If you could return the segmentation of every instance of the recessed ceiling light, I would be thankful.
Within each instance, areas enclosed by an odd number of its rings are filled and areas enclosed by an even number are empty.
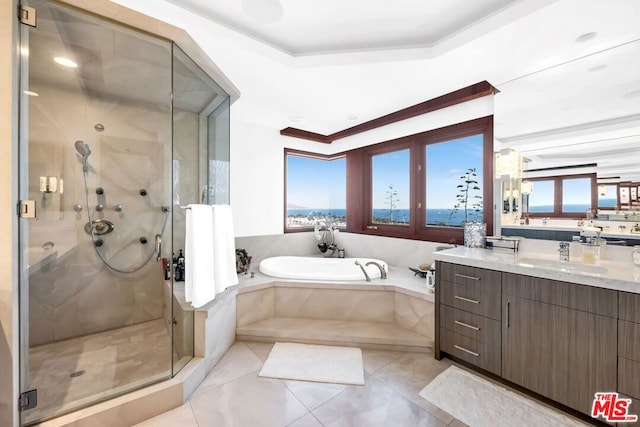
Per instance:
[[[347,120],[354,121],[358,120],[360,118],[358,114],[352,113],[348,115],[347,116]]]
[[[36,97],[40,95],[36,92],[31,91],[27,90],[26,90],[24,91],[23,92],[23,93],[29,96],[31,96]]]
[[[596,32],[588,32],[577,37],[575,41],[581,43],[581,42],[585,42],[593,39],[597,34]]]
[[[602,70],[606,68],[608,66],[606,65],[603,64],[599,65],[592,67],[587,70],[590,72],[594,72]]]
[[[55,57],[54,60],[57,64],[67,67],[72,68],[77,68],[78,64],[74,61],[68,58],[62,57]]]
[[[289,121],[297,123],[302,122],[304,119],[304,117],[299,115],[291,115],[293,116],[289,116],[288,119]]]

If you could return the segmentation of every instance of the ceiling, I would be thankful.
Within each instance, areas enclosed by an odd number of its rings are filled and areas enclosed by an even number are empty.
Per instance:
[[[231,2],[227,0],[169,0],[174,4],[184,7],[293,56],[415,47],[433,47],[466,28],[476,25],[517,0],[460,0],[430,1],[427,8],[424,0],[395,0],[392,8],[387,0],[325,0],[320,2],[307,0],[246,0]]]
[[[277,106],[272,101],[263,117],[281,121],[282,127],[293,126],[325,135],[482,80],[491,82],[500,92],[495,98],[495,126],[496,150],[513,147],[530,160],[526,165],[532,169],[596,163],[599,176],[640,181],[640,25],[640,2],[633,0],[478,0],[471,2],[464,0],[398,0],[390,9],[388,1],[364,0],[311,2],[307,0],[245,0],[238,2],[223,0],[168,0],[173,4],[284,54],[308,81],[303,91],[309,96],[281,96]]]

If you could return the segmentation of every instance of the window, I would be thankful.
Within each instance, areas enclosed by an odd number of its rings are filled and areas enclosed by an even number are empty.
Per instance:
[[[347,169],[348,181],[347,204],[349,212],[348,231],[387,236],[443,242],[455,241],[459,243],[463,241],[463,222],[476,220],[487,223],[487,233],[493,233],[493,215],[491,209],[484,210],[483,206],[493,206],[493,120],[490,116],[397,139],[347,152]]]
[[[328,224],[334,224],[342,228],[346,227],[346,160],[345,156],[329,157],[292,150],[285,150],[286,187],[285,196],[286,210],[285,217],[285,230],[290,231],[305,231],[313,228],[317,222],[324,222]]]
[[[616,209],[618,204],[618,186],[615,184],[599,184],[598,187],[598,209]]]
[[[528,197],[528,208],[529,216],[537,217],[546,216],[573,218],[584,216],[589,209],[595,210],[597,205],[596,180],[595,174],[587,174],[585,175],[573,175],[527,179],[533,183],[533,191]]]
[[[535,181],[531,180],[533,184],[533,190],[529,195],[528,203],[529,203],[528,211],[530,214],[539,213],[554,213],[555,181],[551,180],[541,180]]]
[[[464,223],[475,220],[479,222],[483,222],[483,194],[482,190],[483,164],[483,138],[481,133],[464,138],[426,145],[425,156],[426,173],[425,216],[424,225],[429,226],[439,226],[462,227]]]
[[[410,211],[409,207],[410,195],[410,180],[409,171],[410,149],[406,149],[372,156],[371,163],[372,197],[372,207],[371,216],[373,224],[401,224],[406,225],[410,223]]]

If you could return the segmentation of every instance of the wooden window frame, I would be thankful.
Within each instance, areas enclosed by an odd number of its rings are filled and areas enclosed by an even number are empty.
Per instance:
[[[284,148],[284,204],[283,225],[285,233],[292,233],[313,231],[315,227],[288,227],[288,214],[287,216],[288,194],[287,157],[291,155],[319,160],[330,161],[342,158],[346,158],[345,152],[332,155],[319,154],[290,148]],[[347,191],[347,199],[349,197]],[[348,214],[348,207],[346,207],[347,211]]]
[[[591,209],[595,215],[597,211],[598,207],[597,180],[596,173],[589,173],[587,174],[563,175],[558,175],[542,177],[526,178],[526,180],[534,183],[534,192],[535,190],[535,181],[554,181],[554,208],[553,212],[529,212],[525,214],[531,218],[555,218],[578,219],[583,218],[586,212],[582,215],[578,212],[562,212],[563,185],[563,181],[568,179],[591,178]]]
[[[425,179],[427,172],[423,160],[428,145],[480,134],[483,138],[483,172],[482,179],[483,201],[483,220],[487,225],[487,234],[493,234],[494,225],[493,180],[493,115],[476,119],[404,137],[353,150],[347,152],[347,231],[355,233],[418,240],[462,244],[464,232],[463,227],[426,226],[425,221],[426,202],[425,197]],[[371,216],[372,210],[372,190],[371,160],[373,155],[401,150],[406,148],[410,148],[410,225],[373,224]]]

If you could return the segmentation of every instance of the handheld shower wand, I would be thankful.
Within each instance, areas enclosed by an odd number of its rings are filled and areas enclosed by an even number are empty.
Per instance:
[[[79,140],[75,142],[75,148],[78,153],[82,157],[83,173],[87,173],[89,169],[88,164],[88,157],[91,153],[91,150],[88,144],[83,141]]]

